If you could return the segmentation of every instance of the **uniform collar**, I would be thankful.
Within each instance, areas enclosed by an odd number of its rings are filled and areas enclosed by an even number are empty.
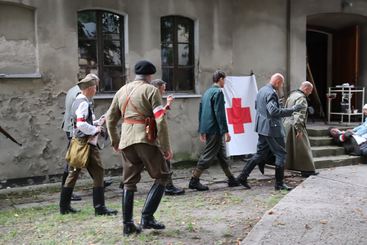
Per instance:
[[[81,93],[77,95],[76,99],[87,99],[89,101],[88,97],[87,97]]]
[[[306,97],[308,97],[306,95],[302,90],[298,89],[295,91],[297,91]]]

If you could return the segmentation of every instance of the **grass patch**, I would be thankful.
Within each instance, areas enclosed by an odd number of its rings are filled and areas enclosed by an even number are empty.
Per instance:
[[[289,191],[279,191],[277,192],[276,192],[272,194],[271,195],[271,196],[267,198],[265,202],[266,202],[267,206],[270,208],[275,206],[288,192]]]

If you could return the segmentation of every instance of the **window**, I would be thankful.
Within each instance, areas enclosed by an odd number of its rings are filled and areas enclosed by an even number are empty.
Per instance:
[[[91,11],[82,11],[78,13],[78,36],[79,58],[79,72],[78,76],[80,80],[85,77],[85,75],[91,72],[98,74],[100,81],[99,87],[98,89],[100,93],[107,93],[117,91],[125,82],[126,76],[124,54],[124,20],[122,16],[110,12],[100,11]]]
[[[172,91],[181,91],[194,92],[194,21],[188,18],[179,16],[166,16],[161,18],[161,49],[162,71],[162,78],[167,84],[167,90]]]
[[[38,68],[36,44],[35,29],[35,23],[34,10],[30,8],[19,5],[2,3],[0,2],[0,78],[8,76],[17,75],[27,77],[38,73]]]

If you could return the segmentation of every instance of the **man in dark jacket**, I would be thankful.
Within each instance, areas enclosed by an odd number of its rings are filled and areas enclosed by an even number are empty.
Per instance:
[[[284,173],[284,164],[286,159],[285,140],[285,131],[282,122],[282,117],[287,117],[291,116],[293,112],[301,110],[304,106],[300,105],[296,105],[291,108],[284,109],[280,107],[277,91],[280,91],[284,82],[284,78],[280,73],[276,73],[271,78],[269,83],[260,89],[257,95],[255,106],[257,112],[256,115],[255,130],[259,135],[257,147],[257,153],[248,161],[237,179],[242,185],[249,189],[251,189],[247,182],[248,177],[257,164],[263,173],[263,163],[267,162],[271,157],[275,156],[275,167],[276,165],[275,174],[276,179],[275,188],[277,190],[290,190],[292,189],[283,183]]]
[[[189,183],[189,188],[198,190],[199,191],[205,191],[209,189],[208,187],[200,183],[199,179],[203,171],[204,170],[209,168],[215,157],[217,157],[222,168],[228,179],[228,186],[230,187],[239,186],[239,184],[230,171],[226,154],[224,140],[228,143],[231,139],[229,134],[226,120],[223,91],[220,89],[224,87],[226,74],[222,71],[216,71],[213,75],[213,85],[204,94],[201,101],[199,113],[199,126],[200,140],[206,143],[205,147],[193,172],[192,177]]]

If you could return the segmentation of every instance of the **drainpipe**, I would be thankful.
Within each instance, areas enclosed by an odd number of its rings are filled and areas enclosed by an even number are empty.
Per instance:
[[[290,52],[291,52],[290,48],[291,44],[290,45],[291,39],[291,0],[287,0],[286,5],[286,36],[287,34],[286,41],[286,51],[287,49],[286,56],[286,71],[287,69],[286,76],[286,81],[288,81],[288,83],[286,87],[285,96],[288,96],[290,92],[291,77],[290,73],[291,61],[290,62],[291,56]]]

